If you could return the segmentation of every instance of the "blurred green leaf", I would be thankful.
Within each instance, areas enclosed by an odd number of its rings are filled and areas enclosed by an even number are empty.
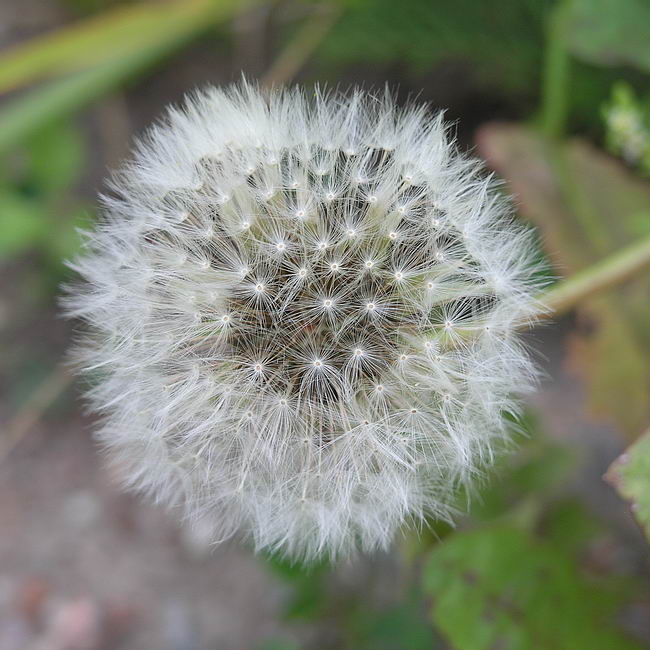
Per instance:
[[[59,267],[63,271],[63,262],[72,259],[79,250],[81,245],[81,236],[79,232],[80,228],[88,228],[93,215],[92,208],[82,204],[77,206],[54,224],[50,224],[47,238],[42,245],[42,251],[48,261],[54,266]]]
[[[638,216],[650,212],[650,184],[632,173],[619,162],[578,138],[565,143],[550,143],[532,131],[516,125],[493,124],[482,127],[477,137],[479,149],[490,165],[510,182],[510,188],[517,197],[522,214],[539,226],[547,250],[560,272],[567,275],[598,262],[630,242],[639,231]],[[581,373],[589,391],[589,403],[594,411],[613,418],[629,435],[634,435],[650,418],[650,308],[650,278],[642,276],[613,291],[587,299],[577,310],[584,327],[573,333],[569,341],[569,363]]]
[[[466,0],[433,3],[428,0],[338,0],[345,9],[342,17],[324,44],[323,52],[330,60],[349,62],[367,61],[393,64],[397,61],[407,63],[416,73],[426,71],[431,65],[442,61],[459,60],[469,62],[471,72],[482,81],[497,83],[500,90],[528,90],[535,87],[538,81],[543,41],[544,17],[553,0],[501,0],[497,12],[491,3]]]
[[[489,521],[504,514],[518,502],[530,497],[547,498],[555,491],[561,490],[574,465],[574,458],[567,448],[552,443],[536,435],[535,439],[521,445],[515,453],[506,455],[491,473],[490,482],[482,490],[471,506],[470,513],[474,520]]]
[[[142,2],[133,6],[115,8],[66,28],[36,38],[0,54],[0,93],[42,79],[80,71],[93,67],[152,48],[156,49],[162,40],[173,39],[206,28],[225,9],[236,4],[231,0],[176,0],[171,2]]]
[[[650,234],[650,210],[630,215],[628,220],[630,233],[641,238],[642,238]],[[648,172],[650,172],[650,159],[648,162]]]
[[[163,24],[154,23],[144,29],[142,38],[133,39],[139,47],[130,47],[122,51],[119,47],[111,49],[112,55],[100,63],[37,87],[7,103],[0,113],[0,154],[6,152],[33,132],[82,107],[113,88],[132,78],[193,37],[242,10],[254,1],[218,0],[176,0],[175,2],[156,5],[160,13],[170,12],[175,19],[170,21],[166,17]]]
[[[270,553],[265,553],[263,557],[266,567],[279,577],[287,581],[301,580],[306,576],[316,576],[326,574],[331,568],[331,564],[325,560],[305,564],[298,561],[291,561],[279,555]]]
[[[0,260],[7,259],[35,246],[49,232],[49,226],[42,205],[33,200],[27,199],[7,188],[0,188]]]
[[[583,504],[576,500],[566,499],[553,505],[545,514],[541,524],[545,539],[551,542],[555,548],[572,555],[576,555],[579,552],[603,530],[602,524],[587,512]]]
[[[650,4],[645,0],[572,0],[569,4],[569,22],[566,34],[571,51],[577,56],[588,62],[610,66],[617,65],[631,65],[650,73]]]
[[[606,476],[607,480],[614,485],[621,495],[631,503],[632,510],[650,541],[650,431],[648,431],[611,465]]]
[[[326,561],[307,565],[296,562],[291,562],[275,555],[265,555],[265,564],[274,574],[290,584],[291,588],[290,598],[285,608],[285,617],[290,620],[297,619],[308,619],[317,617],[327,605],[327,595],[326,580],[331,567]]]
[[[83,169],[85,158],[85,144],[80,130],[70,123],[56,123],[44,129],[33,137],[26,148],[30,181],[44,194],[60,191],[68,187],[77,180]]]
[[[387,609],[372,611],[362,608],[354,614],[353,620],[354,628],[351,634],[352,638],[346,646],[354,650],[432,650],[438,646],[433,628],[425,619],[422,610],[422,601],[412,597],[401,604]]]
[[[612,619],[619,605],[618,599],[601,583],[591,583],[580,575],[572,558],[553,546],[533,539],[523,532],[510,527],[491,527],[455,534],[431,551],[424,575],[425,589],[433,600],[433,619],[455,650],[565,650],[569,648],[583,648],[591,650],[625,650],[640,647],[627,639],[613,627]]]
[[[147,50],[132,56],[118,59],[112,62],[36,88],[6,104],[0,112],[0,154],[6,152],[35,132],[91,102],[103,94],[136,74],[142,69],[156,61],[167,49],[166,44],[155,50]]]

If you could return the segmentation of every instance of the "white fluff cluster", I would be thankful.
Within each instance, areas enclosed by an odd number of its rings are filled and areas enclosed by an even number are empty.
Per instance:
[[[441,115],[431,116],[423,105],[398,110],[389,96],[277,90],[266,93],[245,84],[197,93],[150,130],[131,161],[113,178],[110,197],[104,197],[104,217],[87,239],[85,252],[73,265],[84,280],[68,290],[67,314],[86,320],[90,331],[79,350],[84,369],[97,379],[87,393],[94,409],[104,416],[99,438],[126,469],[131,485],[213,527],[215,540],[240,532],[257,547],[307,559],[387,546],[402,523],[450,517],[454,496],[492,460],[495,448],[509,433],[503,414],[517,410],[516,395],[530,387],[534,372],[514,330],[535,313],[531,234],[513,221],[510,208],[476,161],[456,152]]]

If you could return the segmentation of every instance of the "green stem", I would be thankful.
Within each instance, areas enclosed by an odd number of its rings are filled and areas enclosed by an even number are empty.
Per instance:
[[[550,13],[547,28],[547,35],[544,59],[542,96],[541,123],[543,132],[550,138],[559,138],[565,133],[568,111],[570,57],[566,47],[566,32],[569,3],[562,0]]]
[[[539,299],[549,308],[548,317],[554,317],[565,313],[588,297],[619,284],[633,277],[645,268],[650,268],[650,236],[626,247],[600,262],[589,267],[556,285],[542,294]]]

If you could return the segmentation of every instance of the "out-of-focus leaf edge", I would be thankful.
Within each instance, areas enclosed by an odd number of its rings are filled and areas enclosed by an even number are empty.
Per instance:
[[[612,463],[605,475],[605,479],[615,488],[622,497],[630,503],[630,507],[637,521],[650,541],[650,428],[619,457]]]
[[[212,0],[199,0],[188,4],[193,11],[178,14],[176,21],[171,21],[164,30],[154,32],[155,36],[140,40],[138,48],[127,48],[125,52],[115,49],[113,57],[102,63],[43,84],[11,100],[0,110],[0,154],[9,150],[34,131],[90,103],[105,93],[136,76],[182,45],[219,22],[226,19],[250,5],[253,1],[220,0],[217,4]],[[163,4],[160,11],[166,10],[171,5]]]

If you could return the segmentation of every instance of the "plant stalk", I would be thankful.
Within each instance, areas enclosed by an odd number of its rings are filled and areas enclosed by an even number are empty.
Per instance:
[[[541,122],[542,130],[548,138],[559,139],[565,132],[568,115],[570,56],[566,46],[566,33],[569,3],[562,0],[551,12],[548,19],[546,44],[544,55],[542,91]]]
[[[542,294],[539,299],[549,310],[545,317],[555,317],[565,313],[587,298],[600,292],[617,285],[633,277],[646,268],[650,268],[650,235],[624,248],[605,259],[575,274],[568,279],[560,282]]]

